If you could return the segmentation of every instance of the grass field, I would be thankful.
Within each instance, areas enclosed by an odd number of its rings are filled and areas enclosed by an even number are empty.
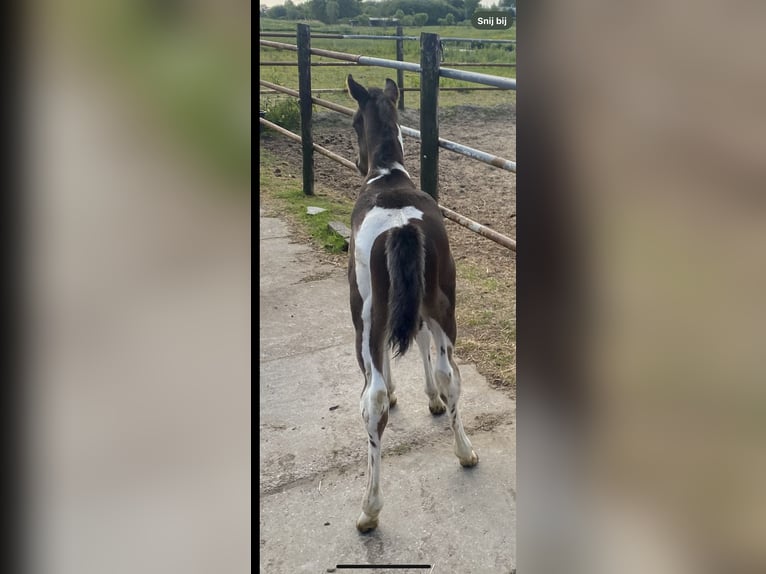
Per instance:
[[[312,68],[312,88],[344,88],[347,74],[352,73],[362,84],[382,86],[387,77],[396,79],[396,70],[385,68],[365,66],[329,66]],[[450,67],[457,63],[516,63],[516,52],[507,50],[508,45],[487,45],[481,49],[470,49],[468,44],[447,42],[445,46],[443,67]],[[314,38],[311,47],[387,59],[396,59],[396,40],[351,40]],[[437,33],[443,37],[452,37],[486,39],[515,39],[515,27],[505,31],[492,31],[478,30],[468,26],[429,26],[425,27],[406,27],[402,30],[406,36],[420,36],[421,32]],[[470,91],[466,92],[442,91],[439,96],[441,106],[470,105],[492,105],[515,100],[515,92],[499,91]],[[297,67],[260,65],[260,78],[290,88],[297,89]],[[382,28],[330,26],[317,22],[310,22],[312,31],[357,34],[395,35],[395,28]],[[296,52],[260,47],[260,61],[296,61]],[[507,67],[478,66],[462,69],[492,75],[515,78],[516,69]],[[262,19],[263,30],[295,32],[297,22]],[[418,63],[420,59],[419,41],[404,41],[404,61]],[[474,83],[442,78],[440,87],[478,87]],[[405,103],[408,108],[419,108],[419,92],[406,92]],[[346,105],[349,100],[347,94],[321,94],[321,98]],[[419,74],[405,72],[405,87],[419,88]],[[295,40],[291,38],[265,38],[274,41],[295,44]],[[260,100],[264,106],[268,99],[287,97],[283,96],[261,95]],[[314,56],[313,61],[338,61]]]

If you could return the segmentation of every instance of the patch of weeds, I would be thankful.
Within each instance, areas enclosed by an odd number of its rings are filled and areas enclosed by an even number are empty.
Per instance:
[[[336,200],[319,196],[307,196],[299,189],[279,192],[274,196],[284,201],[288,209],[300,222],[306,229],[313,239],[323,248],[332,253],[340,253],[344,251],[345,245],[344,239],[329,229],[329,222],[334,221],[339,221],[349,226],[352,207]],[[309,215],[306,209],[310,206],[321,207],[327,211],[314,215]]]
[[[308,196],[303,193],[301,182],[294,174],[289,174],[278,165],[274,157],[262,150],[260,158],[261,165],[260,174],[260,191],[263,197],[278,214],[286,217],[308,235],[317,246],[332,254],[344,253],[345,240],[329,229],[329,222],[338,221],[350,227],[351,213],[354,205],[348,200],[320,195]],[[326,210],[316,215],[309,215],[306,208],[310,206],[322,208]]]
[[[300,128],[300,107],[297,99],[290,97],[286,98],[282,98],[269,101],[263,105],[265,114],[264,119],[265,119],[286,129],[295,132]]]
[[[457,352],[462,359],[476,364],[480,372],[485,375],[493,386],[513,389],[515,385],[515,308],[513,298],[514,283],[512,277],[496,274],[467,260],[458,260],[457,265],[458,284],[456,309],[458,326]]]

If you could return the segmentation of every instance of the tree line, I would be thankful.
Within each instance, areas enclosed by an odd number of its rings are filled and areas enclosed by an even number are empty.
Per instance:
[[[286,0],[284,4],[268,8],[262,5],[261,13],[264,17],[288,20],[318,20],[328,24],[356,22],[361,25],[368,25],[370,18],[397,18],[403,26],[452,25],[469,20],[479,5],[479,0],[392,0],[372,1],[350,0],[311,0],[297,5],[291,0]],[[515,14],[515,0],[498,0],[500,2],[486,9],[509,9]]]

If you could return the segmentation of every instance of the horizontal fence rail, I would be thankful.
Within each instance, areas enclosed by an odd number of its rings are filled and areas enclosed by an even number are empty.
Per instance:
[[[511,250],[516,251],[516,241],[494,230],[455,212],[439,204],[438,206],[444,217],[485,237]],[[356,165],[352,162],[314,143],[313,148],[320,153],[354,171],[358,172]],[[301,137],[263,118],[259,118],[260,123],[280,133],[297,142],[301,143]]]
[[[356,170],[356,165],[352,162],[333,152],[315,143],[314,142],[313,148],[320,153],[351,169]],[[259,122],[269,128],[274,130],[299,143],[302,143],[302,137],[286,129],[263,118],[259,118]]]
[[[311,33],[311,39],[351,39],[368,40],[372,39],[389,40],[419,40],[417,36],[380,35],[350,34],[316,33]],[[261,32],[258,36],[265,37],[296,38],[296,34],[288,32]]]
[[[504,88],[492,87],[481,87],[465,86],[463,87],[440,87],[440,91],[454,91],[461,92],[484,91],[499,91],[504,90]],[[346,93],[347,90],[340,88],[312,88],[312,93]],[[399,92],[420,92],[422,88],[401,88]],[[267,90],[263,90],[259,93],[265,94],[274,93]]]
[[[516,44],[516,40],[502,39],[493,39],[471,38],[449,37],[442,37],[439,39],[443,42],[473,42],[477,43],[500,44]]]
[[[406,40],[410,41],[419,40],[420,38],[416,36],[378,35],[352,34],[312,33],[310,38],[323,39],[350,39],[369,40],[373,39],[386,40]],[[496,39],[471,38],[449,37],[443,37],[439,39],[443,42],[466,42],[496,44],[516,44],[516,40]],[[297,34],[289,32],[270,32],[262,31],[258,36],[265,37],[295,38]]]
[[[499,63],[465,62],[450,62],[450,66],[479,67],[516,67],[516,63]],[[297,62],[287,61],[262,61],[258,64],[261,66],[281,66],[296,67],[298,66]],[[359,65],[358,63],[346,62],[311,62],[311,67],[320,66],[318,67],[333,66],[352,66]]]
[[[439,138],[439,146],[455,153],[469,157],[499,168],[516,173],[516,163],[512,161],[443,138]],[[353,116],[355,112],[353,109],[321,99],[312,97],[311,99],[314,104],[324,107],[349,116]],[[299,92],[264,80],[259,80],[260,85],[264,86],[278,92],[295,97],[299,97]],[[406,126],[400,126],[403,135],[407,136],[420,140],[421,136],[420,131]]]
[[[310,53],[316,55],[373,66],[390,68],[419,73],[422,67],[418,64],[393,60],[356,55],[340,52],[315,48],[311,48]],[[439,75],[443,77],[488,85],[504,89],[516,90],[516,79],[508,78],[448,68],[439,68]],[[296,45],[282,43],[265,40],[260,40],[261,45],[278,49],[297,51]]]
[[[516,90],[516,79],[510,78],[505,78],[497,76],[448,68],[439,68],[439,74],[441,77],[478,83],[492,86],[503,89]]]
[[[440,205],[439,207],[446,218],[467,228],[476,233],[494,241],[516,252],[516,241],[496,231]]]

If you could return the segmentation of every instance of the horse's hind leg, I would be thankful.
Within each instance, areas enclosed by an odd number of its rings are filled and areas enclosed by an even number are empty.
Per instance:
[[[478,463],[478,457],[474,451],[471,443],[465,433],[460,415],[458,405],[461,389],[461,378],[459,369],[453,357],[453,342],[437,320],[430,320],[429,322],[437,348],[437,359],[435,371],[436,381],[440,388],[441,393],[447,397],[447,405],[450,423],[454,436],[454,451],[461,465],[465,467],[473,466]],[[451,319],[451,325],[446,325],[454,334],[454,319]]]
[[[392,378],[390,350],[386,348],[383,353],[383,374],[389,398],[389,407],[392,408],[397,404],[397,397],[395,393],[395,384]]]
[[[362,416],[368,436],[368,454],[367,483],[362,504],[362,512],[357,521],[357,529],[364,532],[374,529],[378,524],[378,518],[383,506],[382,491],[380,487],[381,452],[382,435],[387,423],[390,405],[388,393],[383,375],[375,366],[371,364],[366,379],[367,384],[360,403]]]
[[[431,359],[431,335],[425,322],[421,322],[421,328],[416,337],[416,341],[422,358],[425,374],[425,391],[429,399],[429,409],[432,414],[437,415],[443,414],[446,409],[444,402],[441,399],[433,377],[433,367]]]

